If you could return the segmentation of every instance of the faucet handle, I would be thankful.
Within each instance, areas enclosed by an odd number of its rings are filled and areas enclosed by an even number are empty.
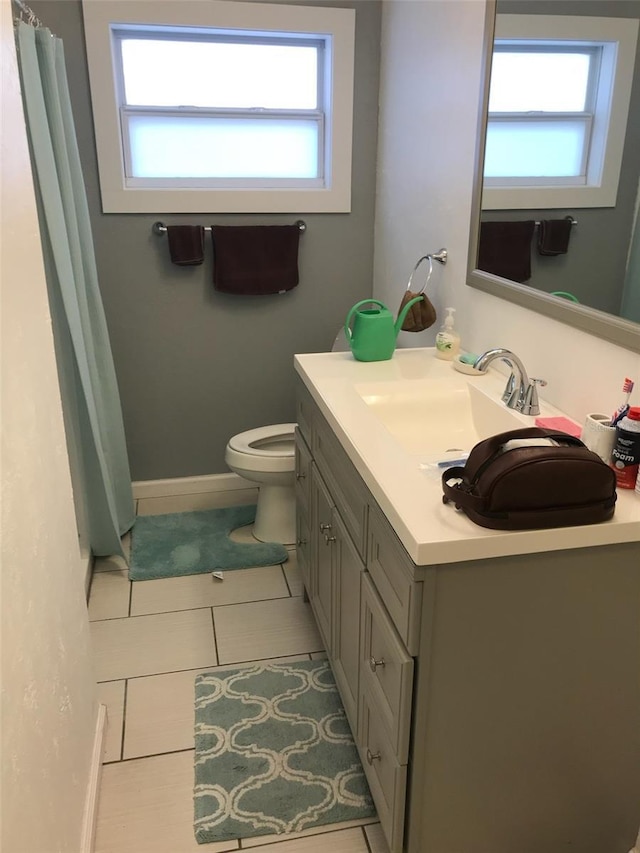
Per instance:
[[[506,405],[511,408],[515,408],[520,391],[516,379],[515,373],[512,371],[507,382],[501,398]]]
[[[537,386],[543,387],[547,385],[547,381],[542,379],[531,378],[528,386],[525,391],[522,401],[521,410],[522,414],[529,415],[538,415],[540,411],[539,406]]]

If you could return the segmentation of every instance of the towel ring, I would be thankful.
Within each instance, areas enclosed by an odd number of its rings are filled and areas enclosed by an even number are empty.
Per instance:
[[[418,268],[423,261],[429,261],[429,270],[425,281],[421,289],[415,293],[419,295],[423,294],[430,280],[433,269],[433,263],[430,255],[425,255],[418,260],[411,273],[409,278],[406,290],[410,292],[414,276]]]
[[[429,262],[429,270],[424,285],[417,293],[417,295],[425,294],[424,293],[429,283],[433,270],[433,259],[437,260],[440,264],[444,265],[447,263],[448,253],[446,249],[442,248],[437,252],[428,254],[420,258],[415,265],[410,275],[406,290],[410,291],[414,276],[421,263],[426,260]]]

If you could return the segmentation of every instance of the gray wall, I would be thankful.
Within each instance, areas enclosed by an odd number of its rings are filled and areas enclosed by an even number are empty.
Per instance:
[[[224,449],[229,436],[263,424],[294,421],[293,354],[329,350],[350,306],[372,292],[373,235],[381,9],[379,0],[326,0],[311,4],[356,8],[356,34],[352,199],[351,214],[306,214],[304,210],[288,215],[175,215],[158,209],[157,214],[103,214],[101,210],[80,0],[32,0],[33,11],[64,41],[73,107],[92,220],[98,269],[119,383],[133,480],[141,480],[225,472]],[[264,297],[235,297],[213,291],[210,245],[202,267],[177,267],[170,263],[166,239],[152,235],[151,226],[158,218],[170,224],[281,224],[304,218],[308,227],[300,242],[300,285],[285,295]]]
[[[582,208],[491,211],[483,213],[482,220],[497,221],[516,219],[555,219],[571,214],[579,223],[573,228],[568,254],[556,257],[541,257],[535,250],[535,236],[532,253],[532,276],[529,285],[543,291],[567,290],[574,293],[583,304],[620,316],[623,286],[640,171],[640,45],[637,52],[626,137],[616,206],[612,208]],[[540,14],[640,18],[640,0],[498,0],[498,14]]]

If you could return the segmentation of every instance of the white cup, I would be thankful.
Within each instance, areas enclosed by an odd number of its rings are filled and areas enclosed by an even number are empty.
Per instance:
[[[587,414],[580,438],[587,447],[598,455],[605,463],[609,464],[611,460],[611,454],[615,443],[616,435],[616,427],[610,425],[611,418],[607,415],[595,413]]]

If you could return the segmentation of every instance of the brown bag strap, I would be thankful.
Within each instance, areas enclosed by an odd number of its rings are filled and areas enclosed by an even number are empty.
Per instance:
[[[443,500],[444,503],[453,502],[458,506],[475,509],[477,511],[483,510],[485,505],[485,499],[471,494],[464,490],[465,478],[464,476],[465,472],[463,467],[452,467],[444,472],[442,476]],[[452,485],[447,481],[460,478],[463,482],[461,485]]]

